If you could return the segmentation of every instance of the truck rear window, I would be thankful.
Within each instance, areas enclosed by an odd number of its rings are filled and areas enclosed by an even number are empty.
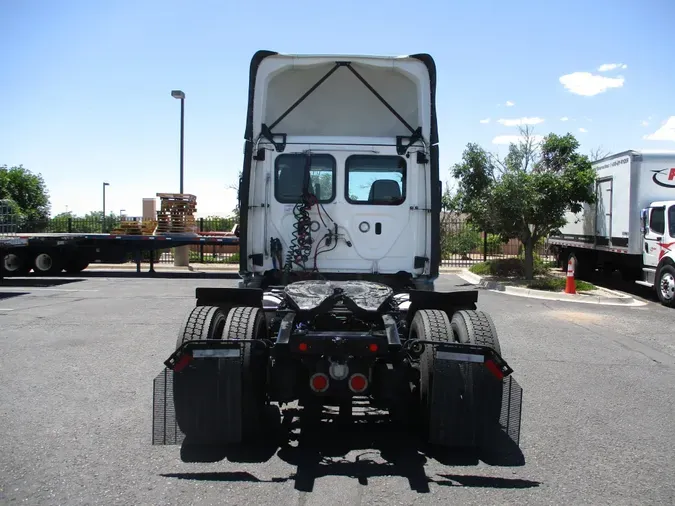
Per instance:
[[[347,201],[353,204],[386,205],[401,205],[406,199],[406,162],[403,157],[395,156],[361,155],[352,155],[346,161],[346,174],[345,197]]]
[[[275,199],[281,203],[297,203],[301,200],[306,163],[306,155],[301,153],[295,154],[283,154],[278,156],[275,161]],[[315,195],[321,203],[327,203],[332,201],[335,195],[336,161],[330,154],[311,154],[311,160],[309,186],[309,193]]]

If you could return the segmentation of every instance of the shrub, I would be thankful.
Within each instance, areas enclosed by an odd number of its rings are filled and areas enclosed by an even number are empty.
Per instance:
[[[552,278],[545,278],[535,279],[526,286],[532,289],[552,291],[563,291],[566,285],[566,278],[550,277]],[[595,285],[584,281],[576,280],[576,291],[590,291],[595,289]]]
[[[508,258],[504,259],[497,259],[473,265],[469,268],[470,272],[479,275],[487,275],[501,277],[524,277],[525,273],[524,262],[522,258]],[[548,271],[546,264],[538,255],[535,255],[534,262],[534,275],[545,275]]]
[[[443,250],[444,256],[457,255],[464,257],[478,248],[482,243],[482,233],[473,226],[466,224],[459,230],[447,233],[443,239]]]

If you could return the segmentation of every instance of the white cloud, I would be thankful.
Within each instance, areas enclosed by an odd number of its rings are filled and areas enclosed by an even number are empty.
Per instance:
[[[582,127],[578,129],[580,130],[579,131],[583,133],[587,133],[588,131],[588,130]]]
[[[599,72],[604,72],[614,70],[618,68],[622,69],[626,69],[627,65],[626,64],[618,63],[611,63],[609,64],[605,64],[601,65],[598,69]]]
[[[518,135],[501,135],[494,138],[493,137],[492,144],[508,145],[512,143],[517,144],[522,141],[524,141],[524,136]],[[536,143],[542,142],[545,136],[539,135],[531,135],[532,140]]]
[[[511,107],[515,105],[515,103],[511,101],[507,101],[505,105],[508,107]]]
[[[574,73],[563,75],[559,79],[566,89],[575,94],[586,96],[593,96],[606,91],[611,88],[618,88],[623,86],[624,82],[624,78],[620,76],[615,78],[611,78],[592,74],[588,72],[574,72]]]
[[[480,120],[480,123],[485,124],[489,123],[490,122],[490,118],[488,118]]]
[[[652,134],[646,135],[643,138],[647,140],[664,141],[671,141],[675,142],[675,116],[670,116],[667,120],[663,122],[662,126]]]
[[[509,119],[499,119],[497,122],[505,126],[533,125],[538,124],[544,122],[544,119],[537,117],[532,117],[530,118],[526,117],[521,118]]]
[[[645,120],[642,120],[640,124],[644,127],[648,126],[649,124],[649,122]]]
[[[565,116],[561,118],[560,117],[560,121],[565,122],[569,120],[569,118]]]

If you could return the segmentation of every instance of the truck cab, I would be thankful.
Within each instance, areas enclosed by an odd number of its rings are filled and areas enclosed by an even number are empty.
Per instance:
[[[301,279],[374,280],[408,288],[432,290],[440,262],[439,218],[441,193],[438,162],[438,139],[435,112],[435,65],[429,54],[395,57],[340,55],[289,55],[261,50],[252,58],[243,168],[240,184],[240,286],[259,288],[284,285]]]
[[[675,306],[675,201],[655,201],[641,211],[641,226],[643,238],[643,279],[636,283],[655,289],[661,303],[668,306]]]

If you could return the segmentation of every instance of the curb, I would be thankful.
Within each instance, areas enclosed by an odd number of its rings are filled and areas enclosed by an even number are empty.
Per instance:
[[[584,294],[571,294],[545,291],[526,288],[507,286],[496,281],[488,280],[465,269],[457,275],[468,282],[479,286],[484,289],[516,296],[548,300],[604,305],[637,306],[643,306],[648,304],[645,302],[639,301],[632,296],[604,288],[597,287],[599,290],[613,295],[608,296]]]

